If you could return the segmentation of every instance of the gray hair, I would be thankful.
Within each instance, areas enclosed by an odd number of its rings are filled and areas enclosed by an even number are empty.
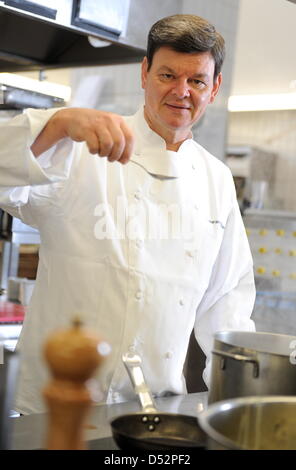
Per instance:
[[[162,47],[167,47],[177,52],[191,53],[206,52],[210,52],[214,60],[215,64],[214,79],[217,77],[221,70],[225,55],[225,42],[222,36],[216,31],[215,27],[206,20],[198,16],[192,15],[183,15],[179,14],[163,18],[156,22],[151,28],[148,35],[147,54],[148,70],[150,69],[155,52]]]

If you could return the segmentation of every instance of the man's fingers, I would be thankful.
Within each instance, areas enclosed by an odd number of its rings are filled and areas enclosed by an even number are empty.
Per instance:
[[[97,130],[97,138],[99,141],[99,156],[106,156],[110,162],[119,161],[122,163],[126,163],[129,159],[131,155],[133,147],[134,141],[133,135],[129,128],[126,125],[122,119],[122,122],[112,121],[108,123],[108,128],[100,129]]]
[[[107,157],[110,162],[117,161],[125,163],[129,160],[133,149],[134,138],[132,133],[121,116],[111,113],[94,110],[84,109],[73,109],[66,113],[66,128],[65,135],[78,142],[85,141],[91,154],[97,154],[101,157]]]
[[[99,156],[108,158],[111,156],[114,144],[114,138],[106,127],[105,129],[100,129],[97,133],[97,138],[99,142],[99,153],[98,151]]]
[[[124,136],[122,132],[119,128],[115,136],[112,136],[113,146],[111,151],[108,156],[108,160],[112,162],[115,161],[119,161],[124,151],[126,143],[125,140]]]
[[[97,154],[101,157],[107,157],[110,162],[119,161],[124,151],[125,147],[125,139],[121,131],[117,133],[114,138],[107,129],[98,134],[90,131],[84,134],[85,141],[91,154]]]
[[[90,131],[86,132],[85,131],[84,139],[88,147],[90,153],[93,154],[99,154],[100,150],[100,143],[98,137],[94,132]]]

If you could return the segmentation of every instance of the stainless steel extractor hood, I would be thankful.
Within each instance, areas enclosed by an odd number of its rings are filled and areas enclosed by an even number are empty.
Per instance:
[[[56,9],[42,7],[38,7],[38,1],[14,0],[0,0],[0,71],[8,72],[46,68],[73,67],[91,65],[101,65],[137,62],[141,60],[145,54],[144,45],[146,31],[143,27],[143,37],[136,42],[133,33],[129,36],[128,31],[123,35],[115,29],[99,26],[94,19],[90,18],[79,17],[79,9],[83,4],[83,0],[63,0],[48,3],[56,5]],[[132,29],[133,22],[138,20],[132,17],[133,8],[123,10],[127,15],[127,28]],[[118,0],[108,0],[111,5],[113,1],[114,8],[123,6]],[[127,5],[131,7],[134,0],[125,0]],[[105,44],[97,40],[108,41]],[[92,3],[85,0],[85,5]],[[96,8],[96,12],[102,11]]]
[[[0,111],[3,110],[32,108],[48,108],[65,106],[65,101],[61,98],[40,93],[29,90],[22,89],[14,87],[1,84],[1,76],[0,78]]]

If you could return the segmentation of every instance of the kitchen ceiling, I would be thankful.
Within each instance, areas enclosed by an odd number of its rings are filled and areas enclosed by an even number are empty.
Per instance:
[[[295,51],[296,37],[296,6],[294,2],[283,0],[240,0],[239,20],[232,86],[231,95],[240,95],[268,93],[287,93],[296,91],[296,55]]]

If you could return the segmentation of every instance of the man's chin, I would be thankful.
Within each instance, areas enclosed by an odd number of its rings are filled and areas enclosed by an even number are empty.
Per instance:
[[[166,126],[166,127],[176,131],[184,129],[185,130],[190,130],[191,126],[191,124],[181,119],[167,119],[169,120],[165,120],[164,123]]]

